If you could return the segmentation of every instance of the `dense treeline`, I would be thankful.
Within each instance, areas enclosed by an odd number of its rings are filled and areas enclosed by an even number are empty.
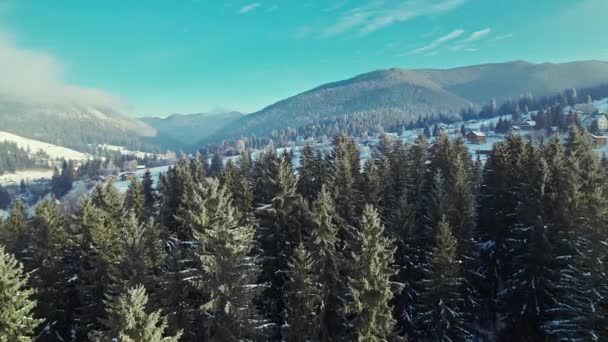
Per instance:
[[[159,179],[157,190],[148,172],[143,181],[134,180],[125,196],[118,194],[111,182],[99,185],[73,215],[63,214],[55,201],[42,202],[31,219],[20,202],[14,203],[0,233],[4,249],[0,250],[0,298],[0,340],[19,341],[35,336],[41,341],[109,341],[116,338],[122,341],[399,341],[519,341],[608,340],[608,279],[604,271],[607,255],[607,177],[585,135],[573,128],[564,142],[557,135],[544,144],[529,142],[513,134],[495,145],[485,164],[472,161],[463,140],[440,135],[432,145],[422,135],[411,146],[383,135],[371,158],[362,163],[354,140],[345,135],[336,135],[332,152],[326,155],[307,146],[303,151],[299,170],[293,170],[291,154],[267,151],[254,161],[245,154],[237,165],[230,161],[209,166],[199,157],[181,160]]]
[[[131,154],[125,154],[115,151],[103,151],[103,153],[98,153],[95,158],[84,161],[78,168],[75,178],[82,179],[88,179],[100,176],[116,175],[121,172],[131,172],[136,171],[139,164],[148,168],[172,164],[176,159],[175,153],[168,153],[162,158],[157,155],[146,155],[143,157]]]
[[[20,148],[14,143],[4,141],[0,141],[0,175],[7,173],[13,173],[18,170],[36,167],[40,162],[48,164],[49,158],[45,153],[38,152],[36,158],[32,157],[28,151]]]

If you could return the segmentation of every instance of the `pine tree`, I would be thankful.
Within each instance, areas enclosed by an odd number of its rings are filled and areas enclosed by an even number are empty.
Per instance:
[[[61,336],[68,338],[73,319],[69,299],[67,295],[68,289],[66,278],[70,277],[68,261],[68,237],[65,227],[63,218],[58,205],[54,200],[48,200],[39,203],[36,207],[35,213],[30,224],[30,235],[31,247],[28,252],[27,265],[34,271],[30,277],[30,282],[34,288],[38,289],[36,298],[38,304],[36,309],[37,317],[43,317],[50,323],[45,331],[46,336]]]
[[[464,299],[462,291],[463,284],[462,271],[457,255],[457,242],[445,218],[439,222],[437,230],[436,245],[430,256],[429,261],[424,268],[424,277],[421,281],[420,286],[425,289],[419,300],[418,310],[419,334],[424,340],[435,341],[466,341],[470,334],[466,327],[465,316],[461,309]]]
[[[313,341],[317,339],[319,327],[319,321],[318,311],[321,304],[321,292],[317,278],[317,273],[314,267],[312,256],[301,243],[295,250],[291,263],[289,264],[288,277],[286,288],[286,313],[284,331],[283,335],[289,341],[300,342]]]
[[[318,192],[317,185],[318,174],[315,168],[315,155],[312,147],[307,143],[302,150],[300,158],[299,177],[298,176],[297,190],[303,197],[311,203],[314,201]]]
[[[314,262],[314,268],[318,273],[318,281],[321,286],[321,306],[319,310],[319,341],[326,342],[335,340],[341,337],[346,327],[346,318],[343,314],[344,310],[343,301],[346,284],[340,273],[343,262],[343,257],[337,248],[340,219],[336,212],[334,203],[328,191],[323,187],[314,205],[313,214],[314,228],[310,244]]]
[[[262,152],[252,168],[252,178],[254,181],[253,187],[254,201],[254,207],[261,205],[270,203],[277,192],[275,180],[277,176],[279,163],[279,159],[277,156],[273,145],[269,145],[266,150]]]
[[[261,310],[274,325],[274,331],[269,338],[278,338],[285,315],[285,303],[282,295],[286,279],[287,263],[291,258],[294,248],[304,240],[306,219],[308,214],[305,210],[301,210],[301,205],[306,204],[296,192],[297,179],[290,164],[285,157],[280,158],[276,178],[272,180],[277,192],[271,203],[257,209],[256,213],[260,221],[260,226],[257,235],[257,239],[262,250],[261,260],[262,264],[262,270],[260,281],[268,285],[262,294],[261,303]]]
[[[205,177],[207,174],[207,163],[203,155],[197,152],[194,156],[190,162],[190,166],[192,178],[195,183],[199,183],[203,182]]]
[[[208,174],[212,177],[219,177],[221,174],[224,166],[222,157],[219,153],[215,153],[212,158],[211,161]]]
[[[216,180],[210,180],[203,196],[204,202],[197,203],[198,210],[188,215],[199,217],[193,231],[197,245],[196,252],[201,264],[201,276],[197,281],[198,288],[210,295],[202,307],[209,318],[208,327],[209,341],[238,341],[256,336],[259,332],[252,298],[258,293],[259,286],[255,283],[259,270],[256,259],[251,255],[255,242],[254,238],[255,230],[251,225],[243,226],[239,223],[236,212],[226,191]]]
[[[548,177],[548,166],[531,143],[527,143],[526,151],[528,181],[522,187],[521,197],[525,200],[518,206],[518,222],[512,229],[511,237],[507,243],[511,248],[513,256],[511,273],[506,279],[505,289],[498,294],[498,300],[506,327],[502,333],[502,339],[507,340],[534,341],[547,339],[543,330],[543,324],[547,316],[547,311],[554,303],[555,293],[552,285],[555,273],[555,258],[548,237],[551,232],[551,227],[548,223],[544,208],[546,201],[546,188]]]
[[[182,157],[174,167],[169,169],[166,174],[159,179],[160,217],[160,222],[167,230],[170,235],[180,241],[187,241],[191,240],[191,233],[188,227],[184,227],[177,219],[180,210],[184,210],[188,207],[190,199],[188,194],[201,183],[195,183],[192,174],[189,160]]]
[[[111,214],[95,204],[92,199],[85,198],[82,203],[73,228],[79,239],[75,242],[78,246],[78,253],[75,268],[77,273],[73,277],[75,282],[76,292],[79,296],[75,316],[76,325],[75,330],[79,339],[84,339],[90,332],[102,330],[101,320],[105,319],[104,300],[108,294],[115,295],[113,285],[116,279],[113,275],[124,251],[121,244],[122,234],[120,223],[121,216],[111,218]],[[102,204],[112,202],[108,199],[104,198],[105,190],[97,191],[97,201]]]
[[[192,247],[189,243],[184,243],[174,238],[171,238],[166,241],[166,258],[163,264],[161,277],[159,277],[159,292],[160,302],[164,312],[167,316],[169,324],[168,331],[172,334],[176,334],[183,329],[184,333],[183,339],[186,341],[195,341],[205,335],[204,330],[204,320],[203,315],[199,313],[203,300],[204,295],[197,290],[195,284],[191,281],[197,277],[196,258],[193,254]]]
[[[331,158],[332,172],[332,190],[337,212],[345,221],[354,226],[357,222],[357,205],[359,203],[359,195],[356,189],[357,179],[359,172],[359,153],[353,140],[343,135],[337,135],[334,140]]]
[[[395,251],[392,241],[384,236],[384,228],[380,221],[379,213],[371,205],[366,205],[363,212],[362,222],[356,238],[356,252],[355,261],[358,266],[355,272],[356,277],[348,276],[348,286],[351,299],[347,307],[347,311],[354,315],[354,327],[357,341],[386,341],[394,334],[395,323],[389,303],[393,297],[393,290],[390,279],[397,271],[393,268],[393,255]]]
[[[132,211],[136,216],[139,221],[143,223],[149,220],[150,216],[147,215],[147,211],[145,207],[145,201],[146,201],[143,184],[138,178],[133,178],[130,183],[126,193],[123,205],[125,213],[126,212]]]
[[[148,168],[145,173],[142,181],[144,200],[144,213],[145,217],[149,218],[156,217],[157,213],[157,195],[156,191],[150,170]]]
[[[514,230],[516,222],[518,206],[520,201],[519,197],[523,194],[521,187],[524,182],[524,174],[523,167],[524,163],[523,142],[519,137],[508,135],[505,142],[495,144],[490,155],[487,160],[483,173],[483,185],[480,197],[479,229],[477,238],[480,248],[478,261],[481,277],[476,282],[476,288],[479,293],[480,314],[478,318],[481,324],[490,330],[497,331],[500,325],[498,294],[504,290],[506,281],[513,273],[512,266],[513,250],[508,241],[519,238]]]
[[[603,340],[607,335],[606,327],[608,288],[608,283],[606,282],[604,261],[608,257],[606,245],[606,234],[602,228],[606,223],[605,176],[600,167],[598,156],[593,150],[587,137],[573,126],[567,140],[564,166],[565,170],[557,191],[563,196],[560,200],[562,208],[556,219],[556,234],[558,238],[555,257],[561,262],[559,276],[555,286],[560,292],[555,296],[557,303],[549,309],[550,319],[545,326],[547,332],[550,336],[561,339]]]
[[[128,289],[141,284],[149,291],[155,288],[156,277],[159,273],[159,269],[163,259],[164,255],[161,244],[160,234],[156,227],[150,221],[142,223],[137,218],[134,212],[130,211],[122,217],[121,228],[122,238],[119,242],[122,252],[117,261],[119,266],[111,272],[119,293],[124,293]]]
[[[323,185],[329,186],[330,180],[330,163],[326,155],[321,151],[317,151],[315,155],[314,161],[314,165],[313,169],[316,176],[314,184],[315,196],[315,201],[318,194],[319,194]]]
[[[113,303],[109,307],[113,312],[112,316],[116,317],[111,326],[118,332],[116,333],[106,333],[106,340],[111,341],[118,340],[126,342],[179,342],[182,334],[181,331],[172,336],[165,336],[168,324],[167,319],[161,316],[161,310],[148,313],[148,296],[143,286],[137,286],[128,290]]]
[[[36,302],[32,298],[34,295],[34,291],[27,288],[28,276],[24,273],[22,265],[10,254],[5,251],[4,247],[0,247],[0,341],[7,342],[25,342],[33,340],[34,329],[42,322],[33,317],[33,312],[36,306]]]
[[[372,159],[368,159],[365,163],[361,179],[361,183],[359,191],[362,195],[362,199],[364,204],[370,204],[374,206],[377,206],[380,200],[380,180],[378,177],[378,173],[374,162]]]
[[[113,220],[113,223],[117,223],[122,215],[123,202],[123,198],[116,188],[114,180],[110,180],[96,186],[92,191],[91,198],[93,204],[107,214],[105,218],[109,220]]]
[[[404,144],[399,140],[392,144],[388,159],[390,169],[389,178],[384,181],[386,185],[384,191],[388,192],[387,196],[388,200],[385,201],[385,205],[389,205],[384,209],[387,211],[392,211],[396,203],[404,192],[408,191],[407,175],[408,177],[408,150]]]
[[[253,200],[253,195],[251,182],[245,165],[245,169],[239,169],[229,159],[222,173],[221,182],[228,190],[233,200],[233,204],[238,211],[240,220],[244,221],[248,219],[252,210]]]
[[[399,269],[396,280],[403,288],[395,298],[394,304],[395,310],[395,315],[398,319],[402,334],[412,337],[416,336],[417,304],[420,293],[425,289],[421,287],[421,281],[424,275],[423,267],[427,262],[434,242],[435,228],[447,211],[447,202],[443,179],[438,171],[431,180],[426,182],[428,186],[420,205],[421,212],[417,213],[416,207],[407,200],[408,193],[404,193],[397,208],[392,214],[389,228],[392,235],[396,240],[397,246],[396,259]]]
[[[20,200],[15,200],[12,204],[9,210],[9,216],[1,227],[2,229],[0,232],[0,240],[5,246],[7,252],[14,254],[19,258],[23,257],[28,244],[27,239],[28,232],[27,231],[27,213],[25,204]]]

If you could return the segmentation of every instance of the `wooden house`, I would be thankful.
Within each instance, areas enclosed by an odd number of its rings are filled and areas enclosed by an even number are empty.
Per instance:
[[[472,131],[468,133],[466,137],[468,142],[474,144],[483,144],[487,141],[487,137],[483,132],[477,131]]]

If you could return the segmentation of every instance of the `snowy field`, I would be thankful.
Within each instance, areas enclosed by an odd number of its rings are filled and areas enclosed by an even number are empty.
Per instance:
[[[97,148],[99,148],[103,150],[112,151],[121,153],[123,155],[133,155],[139,158],[152,157],[155,155],[152,153],[147,153],[139,151],[132,151],[120,146],[104,144],[102,145],[97,145]]]
[[[31,139],[24,138],[10,133],[0,131],[0,141],[11,142],[17,144],[18,147],[27,151],[28,149],[33,154],[41,150],[54,159],[83,160],[89,159],[91,156],[85,153],[83,153],[67,148]]]
[[[27,183],[31,183],[35,179],[43,178],[47,179],[51,178],[53,174],[53,170],[38,169],[36,170],[21,170],[14,173],[8,173],[0,176],[0,185],[18,185],[22,180]]]

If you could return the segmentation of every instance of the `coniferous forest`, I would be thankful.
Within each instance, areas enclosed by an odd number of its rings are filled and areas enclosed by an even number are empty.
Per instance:
[[[30,217],[21,202],[14,202],[0,229],[0,341],[324,341],[608,341],[608,278],[605,273],[608,250],[608,189],[606,173],[584,132],[572,128],[567,138],[554,137],[533,143],[513,134],[495,145],[485,161],[473,160],[463,140],[440,135],[432,144],[422,135],[410,145],[383,135],[371,158],[362,162],[354,140],[345,135],[336,135],[329,155],[305,146],[297,170],[289,153],[277,154],[270,148],[256,159],[244,154],[238,163],[206,165],[202,157],[183,158],[155,183],[148,172],[142,182],[135,179],[123,197],[110,181],[97,186],[75,212],[67,212],[55,201],[41,202]]]

